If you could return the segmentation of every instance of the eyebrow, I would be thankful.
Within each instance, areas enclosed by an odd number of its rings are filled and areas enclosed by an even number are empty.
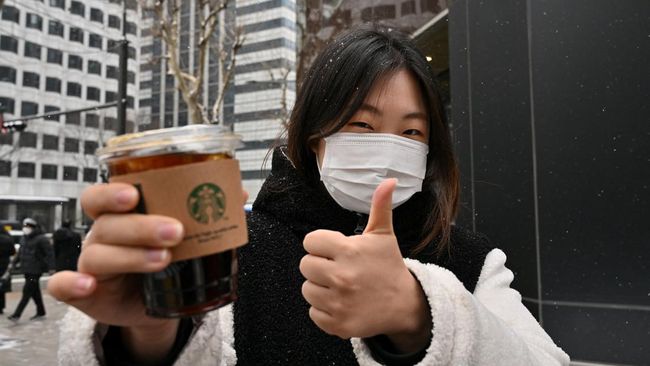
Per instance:
[[[360,106],[359,111],[366,111],[373,114],[380,116],[382,115],[382,112],[376,107],[372,105],[365,103]],[[425,113],[421,112],[412,112],[405,114],[402,118],[403,120],[410,119],[421,119],[426,121],[427,117]]]

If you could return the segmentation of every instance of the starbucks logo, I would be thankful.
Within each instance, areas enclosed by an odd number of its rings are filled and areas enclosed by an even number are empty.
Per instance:
[[[224,214],[226,205],[225,196],[221,188],[214,184],[210,183],[204,183],[194,188],[188,197],[187,202],[187,207],[189,212],[193,219],[200,223],[205,224],[213,223],[219,220]]]

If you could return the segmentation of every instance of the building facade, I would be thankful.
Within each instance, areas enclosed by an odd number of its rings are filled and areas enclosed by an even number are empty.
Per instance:
[[[4,110],[4,120],[97,106],[116,101],[118,86],[118,48],[124,26],[130,43],[128,67],[128,95],[135,97],[139,80],[137,72],[139,55],[138,14],[135,0],[122,4],[121,0],[90,0],[86,1],[64,0],[6,0],[0,14],[0,104]],[[49,232],[59,226],[62,219],[72,220],[78,227],[85,224],[79,205],[78,198],[85,187],[99,180],[99,168],[94,152],[118,130],[116,107],[101,110],[28,120],[25,131],[0,135],[0,219],[19,220],[27,216],[35,216]],[[138,100],[128,96],[127,119],[135,121]],[[126,23],[122,24],[123,5],[128,6]]]

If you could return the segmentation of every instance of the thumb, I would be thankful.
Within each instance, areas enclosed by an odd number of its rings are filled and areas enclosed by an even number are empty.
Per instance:
[[[397,184],[397,179],[391,178],[383,181],[376,189],[373,195],[368,222],[364,234],[370,233],[379,234],[393,234],[392,211],[392,195]]]

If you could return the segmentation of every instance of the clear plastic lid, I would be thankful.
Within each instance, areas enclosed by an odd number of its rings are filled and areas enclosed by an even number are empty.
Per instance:
[[[234,134],[231,129],[220,125],[197,124],[180,127],[154,130],[117,136],[109,139],[105,146],[96,152],[100,162],[104,163],[119,159],[178,153],[201,153],[205,154],[220,153],[226,153],[233,156],[236,149],[243,146],[241,135]]]

